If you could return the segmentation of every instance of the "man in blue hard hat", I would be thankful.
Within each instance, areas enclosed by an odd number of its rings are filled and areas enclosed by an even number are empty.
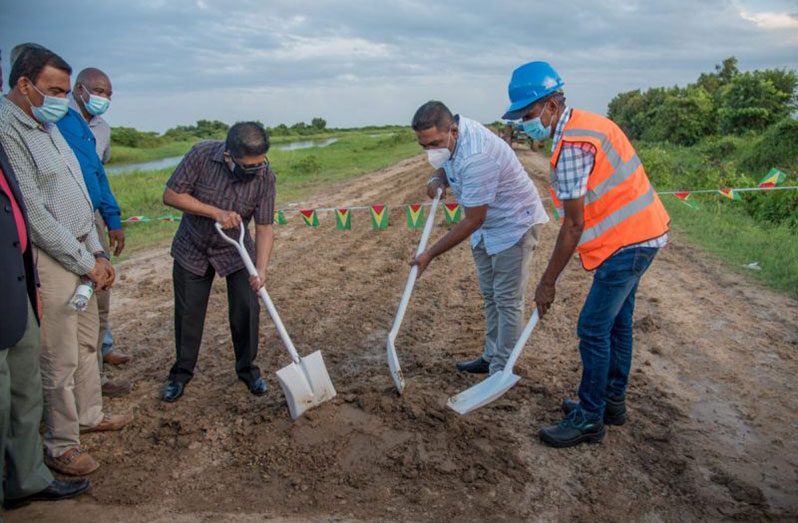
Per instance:
[[[532,62],[515,69],[508,89],[511,103],[504,119],[522,119],[525,133],[533,140],[553,139],[550,169],[552,185],[564,208],[564,218],[553,253],[536,289],[535,301],[542,317],[554,302],[556,280],[576,251],[586,270],[595,270],[593,283],[579,316],[578,331],[583,371],[577,401],[565,400],[561,406],[565,416],[559,424],[541,429],[538,435],[544,443],[556,447],[568,447],[584,442],[600,443],[605,434],[605,424],[620,425],[626,421],[625,395],[632,358],[632,322],[636,292],[641,278],[657,253],[667,242],[669,217],[650,183],[633,147],[621,129],[604,116],[568,107],[562,89],[564,82],[549,63]]]
[[[510,147],[494,133],[475,121],[452,113],[441,101],[429,101],[419,108],[411,121],[419,144],[426,152],[430,163],[437,171],[427,184],[428,193],[432,198],[438,189],[450,188],[456,200],[464,209],[465,217],[423,253],[413,259],[412,263],[418,265],[420,276],[432,260],[470,237],[470,247],[476,265],[479,284],[483,298],[486,326],[483,352],[474,359],[456,364],[458,370],[473,373],[493,373],[503,370],[511,351],[523,329],[524,296],[533,252],[539,240],[540,229],[548,220],[537,190]]]

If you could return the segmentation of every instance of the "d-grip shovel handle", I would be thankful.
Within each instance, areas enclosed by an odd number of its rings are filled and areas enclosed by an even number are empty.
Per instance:
[[[287,332],[265,287],[261,287],[258,292],[259,295],[266,306],[268,312],[294,364],[300,364],[300,358]],[[235,247],[243,261],[250,276],[258,276],[257,271],[244,245],[244,238],[246,230],[243,221],[240,225],[240,232],[238,241],[227,235],[219,223],[215,223],[215,227],[224,240]]]

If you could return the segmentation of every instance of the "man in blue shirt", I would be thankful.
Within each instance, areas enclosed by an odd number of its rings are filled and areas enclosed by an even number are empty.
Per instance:
[[[111,252],[105,238],[105,230],[107,226],[113,254],[118,257],[124,247],[124,233],[122,227],[119,207],[110,187],[103,163],[97,151],[97,141],[88,122],[106,110],[110,103],[111,85],[107,75],[98,69],[90,68],[82,71],[78,76],[71,94],[69,111],[57,124],[60,131],[78,159],[87,189],[95,210],[98,232],[106,252]],[[103,348],[98,354],[103,395],[112,397],[127,394],[132,386],[124,380],[110,381],[102,370],[104,361],[115,364],[126,363],[130,357],[112,349],[111,343],[104,343],[110,336],[110,325],[108,319],[110,300],[110,290],[98,290],[97,294],[100,319],[100,330],[98,346]]]

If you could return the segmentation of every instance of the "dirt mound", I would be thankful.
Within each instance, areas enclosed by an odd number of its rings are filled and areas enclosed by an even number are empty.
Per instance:
[[[91,498],[65,504],[36,505],[8,515],[8,520],[79,521],[94,513],[109,521],[250,521],[266,517],[322,520],[445,521],[688,521],[724,519],[761,520],[798,517],[796,417],[794,337],[798,312],[795,302],[740,282],[675,241],[655,262],[638,295],[635,366],[629,392],[630,421],[623,427],[611,427],[603,444],[563,450],[544,448],[535,437],[540,425],[557,421],[560,400],[573,395],[580,376],[575,321],[591,279],[575,263],[565,271],[554,309],[533,336],[516,368],[523,380],[494,404],[463,417],[446,408],[446,398],[480,379],[454,372],[453,363],[480,353],[483,333],[481,302],[469,250],[464,244],[434,263],[418,283],[396,345],[408,384],[405,396],[396,396],[386,365],[384,346],[419,234],[405,229],[403,210],[391,210],[391,229],[372,233],[366,212],[354,212],[352,231],[336,231],[332,214],[321,215],[322,228],[306,229],[295,214],[288,226],[280,227],[269,277],[272,297],[301,354],[321,349],[339,396],[293,423],[272,373],[289,362],[264,312],[258,361],[272,388],[265,397],[253,398],[235,377],[223,280],[215,282],[196,376],[179,402],[167,405],[157,399],[173,358],[171,263],[166,247],[123,263],[113,311],[117,346],[137,358],[130,366],[111,372],[137,382],[131,396],[107,401],[111,409],[136,413],[134,426],[118,434],[89,434],[82,439],[101,464]],[[423,185],[431,169],[417,157],[317,196],[301,205],[397,204],[423,201]],[[532,276],[538,276],[553,245],[556,225],[546,226]],[[535,179],[545,179],[545,158],[518,151]],[[751,308],[780,314],[752,317]]]

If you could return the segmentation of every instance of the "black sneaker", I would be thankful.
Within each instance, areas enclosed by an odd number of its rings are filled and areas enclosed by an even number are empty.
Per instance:
[[[480,356],[472,360],[461,362],[456,363],[456,367],[459,371],[463,371],[471,373],[480,374],[485,374],[489,373],[489,369],[490,363]]]
[[[551,426],[542,428],[539,432],[540,439],[547,445],[558,448],[570,447],[584,442],[589,443],[597,443],[601,442],[605,434],[605,429],[603,420],[589,418],[581,408],[576,408],[563,418],[558,425]]]
[[[607,425],[614,425],[618,426],[623,425],[626,421],[625,399],[623,397],[619,398],[605,398],[606,403],[604,415],[604,423]],[[566,416],[569,413],[579,405],[579,401],[566,399],[561,403],[561,409]]]

